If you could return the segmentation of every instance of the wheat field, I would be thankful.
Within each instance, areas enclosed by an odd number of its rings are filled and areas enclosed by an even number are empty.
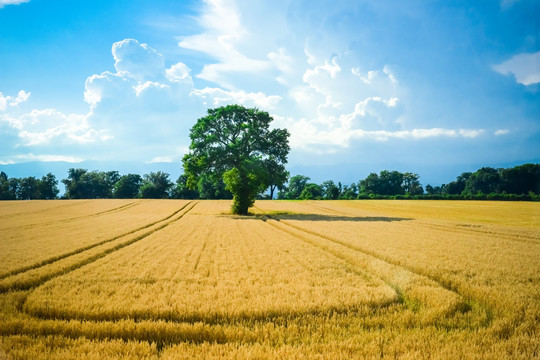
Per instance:
[[[426,201],[257,201],[250,217],[229,215],[230,201],[148,200],[73,200],[59,201],[1,202],[0,212],[0,359],[185,359],[255,358],[342,359],[348,358],[419,359],[532,359],[540,356],[540,204],[522,202]]]

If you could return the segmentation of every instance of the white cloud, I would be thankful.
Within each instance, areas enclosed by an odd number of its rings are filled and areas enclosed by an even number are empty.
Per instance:
[[[98,75],[99,74],[95,74],[87,78],[85,85],[84,100],[92,106],[96,106],[103,98],[114,98],[119,93],[124,93],[132,91],[133,87],[133,84],[128,73],[124,72],[113,73],[106,71]]]
[[[20,90],[17,95],[16,97],[10,96],[4,96],[1,91],[0,94],[0,111],[5,111],[8,107],[9,106],[13,107],[17,106],[21,103],[26,102],[29,98],[31,94],[30,92],[25,92],[24,90]]]
[[[268,96],[261,92],[252,93],[254,92],[236,91],[229,91],[218,88],[207,88],[209,87],[199,90],[194,90],[190,95],[203,99],[205,105],[210,106],[220,106],[233,103],[238,103],[250,107],[257,107],[265,109],[273,109],[279,102],[283,98],[274,95]]]
[[[284,47],[280,47],[277,51],[273,51],[267,54],[268,57],[273,63],[276,68],[283,72],[292,72],[292,65],[294,62],[294,58],[288,54],[286,49]]]
[[[475,138],[482,134],[485,130],[481,129],[460,129],[459,132],[460,135],[467,138]]]
[[[36,155],[32,153],[27,153],[29,154],[24,154],[12,156],[11,160],[5,161],[0,161],[0,164],[12,164],[20,162],[36,161],[49,162],[63,162],[76,163],[84,161],[84,159],[75,156],[71,156],[48,154],[42,154]]]
[[[540,51],[535,53],[526,53],[515,55],[510,59],[500,64],[492,66],[493,70],[504,75],[514,74],[517,82],[527,86],[533,84],[540,83]]]
[[[510,130],[508,129],[499,129],[494,132],[494,135],[497,136],[506,135],[510,133]]]
[[[159,156],[155,157],[147,163],[172,163],[176,161],[178,161],[178,159],[175,159],[171,156]]]
[[[217,84],[228,89],[237,89],[231,78],[231,73],[247,73],[256,74],[272,69],[272,62],[265,58],[256,58],[248,55],[237,48],[253,35],[251,29],[247,29],[242,22],[241,14],[235,1],[227,0],[206,0],[204,9],[199,19],[199,23],[203,30],[200,34],[185,37],[177,44],[183,48],[198,51],[218,60],[217,63],[205,65],[197,77]],[[254,47],[256,43],[250,43],[249,46]]]
[[[191,70],[183,63],[179,62],[170,68],[166,70],[166,76],[169,81],[179,83],[184,83],[193,86],[193,82],[190,73]]]
[[[136,96],[139,97],[146,91],[150,89],[170,89],[170,86],[166,85],[167,84],[162,84],[158,82],[146,81],[147,82],[136,84],[138,85],[133,86]]]
[[[124,39],[124,40],[114,43],[112,47],[112,53],[115,60],[115,69],[119,72],[125,72],[136,79],[141,81],[151,79],[155,79],[163,77],[165,70],[165,61],[163,56],[154,49],[145,44],[140,44],[137,40],[131,39]]]
[[[12,128],[17,130],[19,138],[23,141],[21,145],[26,146],[32,146],[48,144],[54,140],[57,145],[64,143],[92,143],[98,141],[105,141],[113,138],[104,130],[99,130],[94,129],[89,125],[88,120],[91,113],[84,115],[72,114],[66,115],[54,109],[46,109],[42,110],[35,110],[17,117],[5,115],[1,116],[0,120],[7,122]]]
[[[26,3],[30,1],[31,0],[0,0],[0,9],[7,5],[18,5],[22,3]]]

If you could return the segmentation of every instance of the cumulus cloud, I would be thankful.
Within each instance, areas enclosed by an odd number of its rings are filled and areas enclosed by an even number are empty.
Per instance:
[[[7,5],[18,5],[20,4],[29,2],[31,0],[0,0],[0,9]]]
[[[4,111],[9,107],[7,106],[13,107],[17,106],[22,103],[27,101],[29,98],[31,94],[30,92],[25,92],[24,90],[20,90],[17,95],[16,97],[10,96],[4,96],[1,91],[0,94],[0,111]]]
[[[510,59],[500,64],[492,66],[493,70],[504,75],[514,74],[517,82],[526,86],[538,83],[540,83],[540,51],[535,53],[526,53],[515,55]]]
[[[6,115],[0,116],[0,120],[7,122],[12,128],[17,130],[19,138],[22,140],[22,146],[31,146],[49,144],[54,140],[56,145],[63,143],[75,143],[82,144],[108,140],[112,138],[106,131],[93,129],[88,123],[88,119],[91,114],[84,115],[72,114],[66,115],[54,109],[46,109],[42,110],[35,110],[17,117]]]
[[[143,80],[160,78],[164,75],[165,67],[165,61],[163,56],[154,49],[143,43],[143,45],[134,39],[124,39],[124,40],[114,43],[112,47],[112,52],[115,63],[115,69],[120,73],[124,72],[138,80]]]
[[[191,70],[183,63],[179,62],[166,70],[166,76],[169,81],[177,83],[183,83],[188,84],[193,86],[193,82],[190,73]]]

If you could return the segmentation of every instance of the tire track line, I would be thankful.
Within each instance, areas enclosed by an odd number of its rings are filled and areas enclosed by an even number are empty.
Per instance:
[[[188,206],[192,202],[188,202],[188,203],[170,215],[166,217],[138,228],[129,231],[124,233],[105,240],[82,247],[69,252],[46,259],[34,264],[18,268],[2,274],[0,274],[0,280],[5,278],[11,276],[41,267],[55,262],[91,249],[98,246],[105,244],[134,233],[145,229],[167,220],[181,211]]]
[[[416,220],[415,223],[422,226],[442,231],[449,231],[461,234],[474,233],[489,236],[496,236],[504,238],[508,240],[515,241],[537,244],[540,242],[540,237],[537,237],[525,234],[514,234],[506,232],[484,229],[479,229],[468,227],[466,229],[460,228],[460,224],[456,223],[452,224],[435,224],[420,220]],[[329,212],[350,216],[356,216],[353,213],[336,210],[310,202],[310,206]],[[468,225],[483,225],[477,224],[461,224],[462,227]]]
[[[9,230],[31,228],[37,226],[43,226],[59,224],[68,224],[78,220],[96,217],[103,215],[122,211],[135,206],[142,204],[139,202],[132,202],[119,207],[99,212],[82,216],[80,216],[53,221],[41,222],[16,226],[4,228],[1,230]]]
[[[325,251],[347,262],[356,267],[360,266],[374,276],[378,277],[394,289],[403,303],[411,303],[413,307],[417,307],[419,303],[436,310],[433,305],[437,305],[439,300],[447,305],[441,312],[441,317],[458,311],[465,312],[471,310],[471,301],[482,309],[486,315],[485,326],[493,321],[493,311],[488,305],[469,295],[461,293],[458,287],[453,284],[445,282],[433,276],[376,253],[370,250],[341,241],[279,220],[267,215],[268,219],[266,223]],[[370,264],[369,259],[362,261],[343,251],[339,251],[328,246],[317,244],[310,236],[319,238],[326,242],[333,243],[369,257],[380,264]],[[413,295],[416,282],[424,287],[433,288],[433,304],[427,304],[425,296]],[[386,265],[386,270],[377,269],[377,266]],[[446,291],[446,295],[436,290],[437,288]],[[451,298],[444,301],[446,296]]]
[[[60,276],[97,260],[111,253],[119,250],[134,243],[139,241],[179,220],[183,217],[196,206],[198,202],[189,202],[169,216],[156,222],[152,223],[105,241],[98,244],[94,244],[81,251],[67,255],[43,265],[33,267],[32,270],[48,265],[52,265],[56,262],[62,260],[69,260],[69,256],[77,255],[96,247],[122,238],[155,226],[156,227],[137,236],[127,241],[123,242],[80,261],[49,273],[33,277],[27,280],[5,284],[0,283],[0,293],[4,293],[13,290],[26,290],[38,286],[55,277]],[[178,216],[174,217],[185,209],[187,209]],[[18,273],[24,275],[22,272]]]
[[[0,220],[5,218],[9,218],[16,217],[22,215],[33,215],[37,214],[65,208],[77,206],[86,203],[90,202],[90,200],[85,200],[83,201],[78,201],[74,203],[66,204],[64,204],[57,206],[45,209],[36,210],[31,212],[23,212],[11,214],[8,214],[0,216]],[[63,200],[35,200],[38,201],[57,201],[61,202]],[[13,201],[18,201],[23,202],[22,200],[15,200]]]

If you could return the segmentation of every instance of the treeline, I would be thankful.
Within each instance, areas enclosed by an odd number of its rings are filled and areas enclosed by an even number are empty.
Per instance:
[[[66,190],[62,198],[67,199],[89,199],[112,198],[169,198],[174,196],[173,188],[174,184],[169,178],[169,174],[161,172],[147,174],[143,176],[136,174],[120,175],[118,171],[111,171],[105,172],[71,168],[68,172],[68,178],[60,181],[65,185]],[[59,194],[58,181],[54,175],[50,173],[40,179],[34,177],[16,178],[10,178],[2,171],[0,177],[0,200],[10,200],[57,199]]]
[[[59,191],[57,186],[58,182],[53,174],[49,173],[40,179],[34,177],[16,178],[8,178],[7,174],[3,172],[0,172],[0,200],[19,200],[42,199],[48,200],[57,198]]]
[[[320,184],[310,183],[310,178],[302,175],[291,176],[286,183],[286,177],[272,186],[271,190],[278,189],[277,199],[326,199],[330,200],[345,199],[466,199],[489,200],[540,200],[540,164],[524,164],[513,168],[499,169],[484,167],[473,173],[465,172],[458,176],[455,181],[439,186],[421,185],[418,174],[385,170],[378,173],[372,173],[357,183],[346,185],[329,180]],[[226,188],[222,179],[200,178],[196,191],[187,187],[187,175],[181,175],[174,183],[168,174],[160,171],[142,175],[134,174],[120,175],[118,171],[93,171],[71,168],[68,172],[68,177],[60,181],[65,185],[66,190],[62,198],[71,199],[125,198],[184,199],[232,199],[232,194]],[[57,199],[59,193],[58,182],[54,175],[49,173],[40,179],[33,177],[11,178],[1,171],[0,176],[0,200]],[[267,193],[258,198],[272,198]]]
[[[484,167],[473,173],[465,172],[458,176],[455,181],[439,186],[426,185],[425,189],[420,183],[418,175],[408,172],[404,173],[384,170],[379,173],[371,173],[364,179],[350,185],[335,184],[331,179],[320,184],[310,183],[310,178],[300,175],[291,177],[288,184],[281,189],[278,194],[278,199],[416,199],[511,200],[540,200],[540,164],[524,164],[513,168],[499,169]]]

